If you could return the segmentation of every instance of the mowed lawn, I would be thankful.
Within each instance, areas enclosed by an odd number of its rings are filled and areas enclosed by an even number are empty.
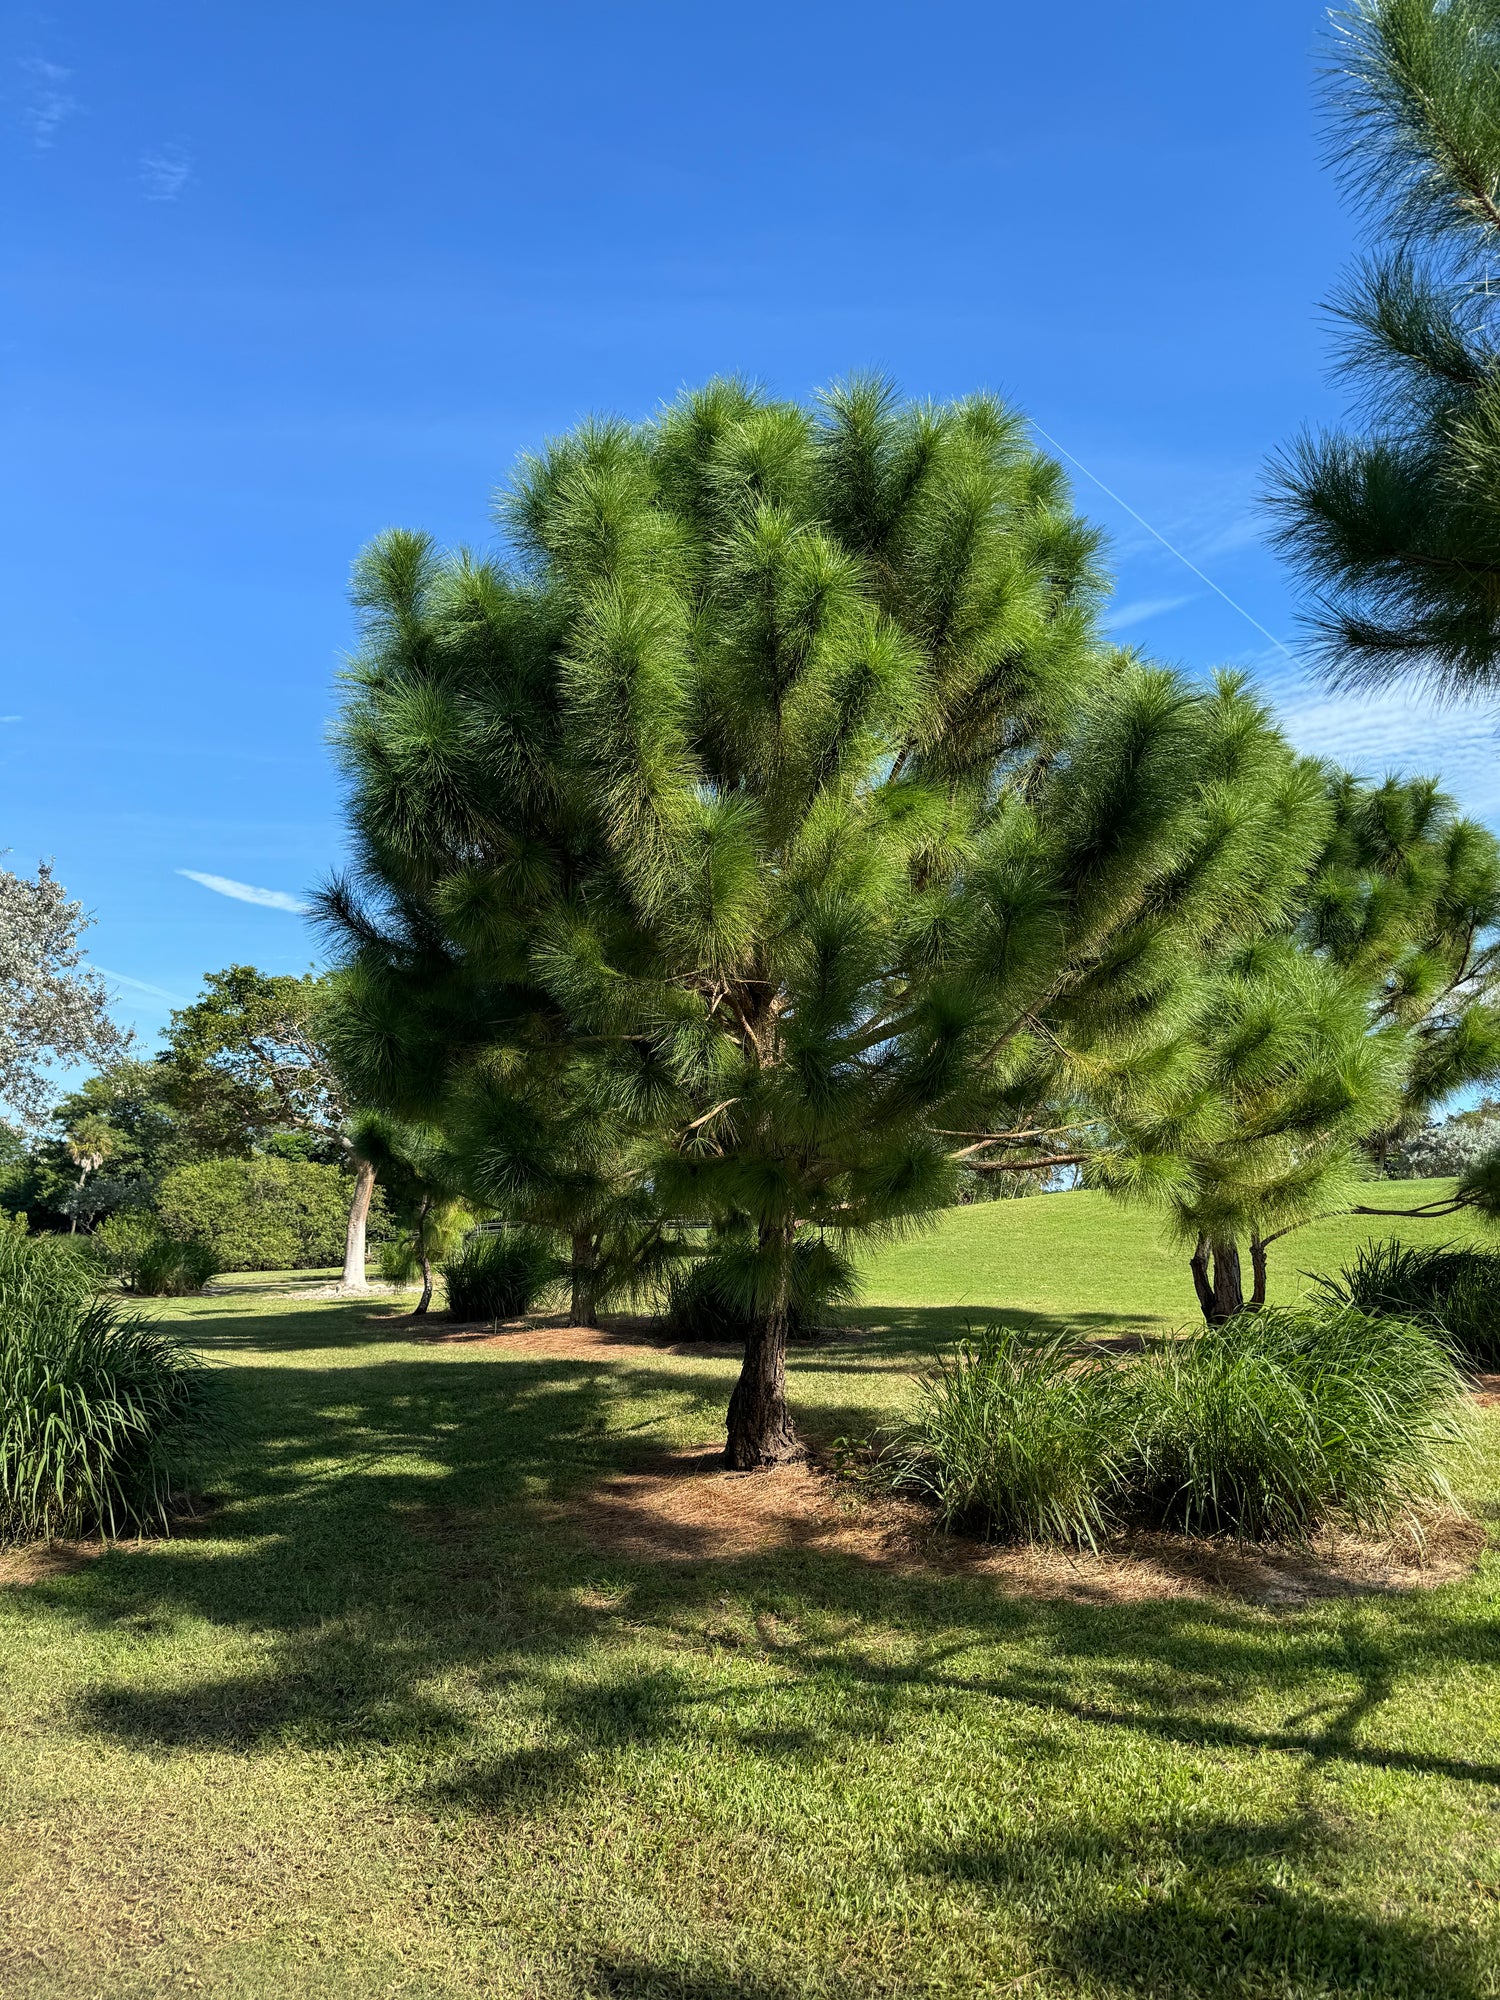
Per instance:
[[[1492,1557],[1460,1584],[1278,1609],[1230,1597],[1121,1602],[1027,1598],[984,1576],[810,1547],[659,1559],[601,1539],[585,1504],[600,1482],[717,1432],[733,1362],[634,1346],[571,1358],[503,1345],[425,1344],[381,1323],[379,1306],[275,1297],[277,1280],[167,1307],[221,1367],[229,1434],[202,1474],[216,1508],[195,1531],[0,1588],[0,1991],[7,1995],[511,1995],[748,2000],[980,1995],[1473,1996],[1500,1993],[1500,1574]],[[1140,1220],[1072,1194],[953,1212],[931,1238],[881,1253],[851,1333],[794,1358],[793,1397],[810,1434],[863,1432],[903,1399],[912,1370],[996,1310],[1099,1331],[1188,1322],[1187,1274]],[[1280,1245],[1277,1286],[1349,1247],[1347,1222]],[[1487,1512],[1500,1488],[1500,1426],[1486,1415],[1488,1455],[1466,1478],[1473,1505]]]

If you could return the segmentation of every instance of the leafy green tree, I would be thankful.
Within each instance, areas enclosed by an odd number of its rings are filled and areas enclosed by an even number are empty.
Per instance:
[[[344,1164],[353,1170],[342,1283],[349,1290],[366,1290],[366,1235],[376,1172],[356,1146],[346,1091],[330,1051],[325,1023],[330,997],[326,981],[314,975],[272,975],[238,964],[206,976],[201,998],[172,1015],[160,1064],[163,1094],[176,1114],[182,1134],[201,1156],[246,1158],[269,1152]]]
[[[643,425],[590,424],[525,465],[506,508],[516,562],[441,559],[422,536],[388,535],[361,562],[356,590],[368,622],[341,729],[361,893],[336,885],[325,906],[343,948],[338,1058],[363,1102],[436,1123],[474,1164],[490,1149],[493,1197],[533,1139],[560,1181],[597,1182],[746,1235],[742,1281],[751,1331],[729,1414],[728,1462],[751,1468],[796,1448],[784,1387],[789,1288],[797,1241],[818,1233],[840,1246],[919,1225],[970,1170],[1001,1171],[1036,1150],[1035,1106],[1086,1101],[1093,1116],[1169,1083],[1194,970],[1213,939],[1277,920],[1324,823],[1321,796],[1256,703],[1232,680],[1204,693],[1099,645],[1091,621],[1102,586],[1095,537],[1071,512],[1060,471],[1031,448],[1019,419],[987,397],[943,407],[901,405],[877,382],[834,391],[815,412],[718,382]]]
[[[1500,203],[1500,0],[1361,0],[1335,19],[1340,38],[1334,75],[1342,176],[1353,198],[1385,238],[1348,281],[1332,306],[1345,331],[1341,361],[1369,416],[1366,430],[1303,436],[1277,464],[1274,489],[1282,546],[1320,595],[1325,658],[1335,678],[1348,685],[1372,685],[1412,676],[1457,694],[1493,691],[1500,668]]]
[[[127,1053],[134,1037],[111,1020],[109,992],[102,976],[86,966],[80,936],[92,921],[79,902],[71,901],[45,862],[32,879],[0,868],[0,1101],[32,1129],[42,1121],[51,1093],[47,1071],[50,1064],[111,1063]]]

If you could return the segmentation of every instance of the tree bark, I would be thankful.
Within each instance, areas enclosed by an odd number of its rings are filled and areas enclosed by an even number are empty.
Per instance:
[[[1253,1280],[1251,1307],[1257,1310],[1265,1305],[1267,1285],[1267,1260],[1268,1244],[1256,1233],[1252,1232],[1250,1243]]]
[[[1190,1259],[1190,1269],[1197,1297],[1206,1322],[1213,1324],[1214,1301],[1210,1262],[1210,1248],[1208,1238],[1200,1233]]]
[[[571,1316],[574,1325],[593,1328],[597,1323],[598,1241],[592,1233],[584,1231],[573,1233],[571,1255]]]
[[[426,1225],[431,1206],[430,1196],[423,1195],[417,1219],[416,1244],[418,1259],[423,1281],[422,1290],[413,1316],[425,1315],[429,1309],[433,1287],[432,1268],[427,1244]]]
[[[1236,1241],[1232,1238],[1214,1241],[1214,1294],[1215,1324],[1223,1324],[1243,1309],[1244,1303],[1240,1254]]]
[[[1241,1265],[1237,1242],[1233,1238],[1213,1240],[1200,1234],[1189,1262],[1195,1288],[1206,1323],[1212,1326],[1222,1325],[1244,1308]]]
[[[771,1227],[761,1228],[761,1247],[776,1257],[776,1283],[771,1304],[747,1340],[742,1369],[729,1403],[725,1463],[731,1470],[748,1471],[785,1462],[800,1455],[800,1446],[785,1396],[785,1378],[792,1229]]]
[[[346,1234],[346,1251],[340,1289],[351,1291],[367,1291],[369,1286],[365,1268],[367,1219],[375,1182],[375,1168],[367,1161],[360,1159],[357,1163],[355,1187]]]

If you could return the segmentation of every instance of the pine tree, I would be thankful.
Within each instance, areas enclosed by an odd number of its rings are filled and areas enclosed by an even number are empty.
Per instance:
[[[1323,775],[1326,827],[1280,925],[1235,945],[1206,968],[1183,1091],[1134,1120],[1127,1116],[1090,1166],[1096,1178],[1131,1191],[1137,1155],[1153,1161],[1180,1234],[1192,1245],[1191,1272],[1205,1318],[1219,1324],[1246,1304],[1240,1246],[1248,1238],[1253,1273],[1252,1306],[1265,1300],[1269,1246],[1314,1217],[1355,1206],[1372,1158],[1456,1092],[1500,1073],[1500,846],[1486,828],[1463,818],[1432,781],[1390,779],[1372,787],[1332,768]]]
[[[1345,685],[1374,685],[1413,676],[1452,694],[1489,692],[1500,678],[1500,68],[1500,0],[1361,0],[1336,20],[1339,32],[1334,102],[1344,185],[1387,240],[1354,273],[1332,305],[1345,330],[1341,361],[1369,416],[1368,430],[1303,436],[1275,467],[1273,497],[1281,519],[1280,544],[1319,594],[1325,659],[1334,678]]]
[[[508,1185],[527,1203],[548,1185],[594,1223],[615,1200],[707,1219],[751,1245],[739,1268],[752,1329],[729,1413],[728,1463],[749,1469],[797,1448],[784,1390],[788,1286],[798,1238],[818,1233],[844,1247],[921,1224],[954,1191],[961,1161],[991,1172],[1067,1157],[1068,1135],[1037,1131],[1039,1104],[1087,1104],[1090,1118],[1169,1089],[1205,949],[1280,918],[1324,824],[1322,795],[1239,682],[1200,691],[1098,643],[1091,619],[1101,588],[1095,536],[1071,513],[1060,471],[1030,448],[1018,418],[984,396],[944,407],[900,405],[881,383],[859,382],[807,409],[718,382],[643,425],[594,422],[525,464],[504,510],[517,552],[511,566],[438,556],[421,536],[385,536],[357,572],[367,631],[341,728],[358,873],[325,901],[345,954],[340,1062],[369,1103],[437,1122],[491,1197]]]

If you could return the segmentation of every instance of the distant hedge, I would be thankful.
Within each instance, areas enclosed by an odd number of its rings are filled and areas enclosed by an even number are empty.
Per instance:
[[[208,1245],[224,1270],[273,1270],[325,1266],[342,1262],[353,1180],[336,1166],[270,1158],[245,1160],[211,1160],[176,1168],[163,1179],[156,1206],[161,1222],[171,1234]],[[370,1217],[369,1239],[380,1240],[384,1211],[378,1186]]]

